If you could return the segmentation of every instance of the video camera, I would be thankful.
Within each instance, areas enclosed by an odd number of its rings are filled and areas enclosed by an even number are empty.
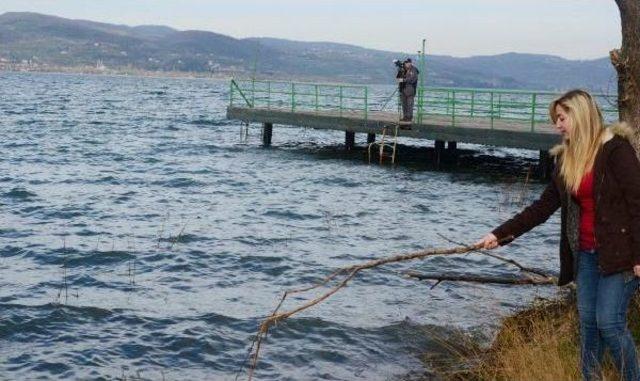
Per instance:
[[[393,63],[396,67],[397,68],[396,79],[404,79],[404,78],[406,74],[406,70],[404,65],[405,61],[396,59],[392,61],[394,62]],[[405,84],[404,82],[400,82],[398,85],[398,89],[399,91],[403,91]]]
[[[405,61],[396,59],[394,61],[393,59],[393,64],[396,66],[397,70],[396,78],[403,78],[405,74],[405,69],[404,65]]]

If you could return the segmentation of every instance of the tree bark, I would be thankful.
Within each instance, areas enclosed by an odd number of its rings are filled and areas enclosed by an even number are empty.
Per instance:
[[[615,49],[610,52],[610,59],[618,74],[618,100],[619,116],[620,120],[626,122],[635,129],[636,135],[633,144],[640,159],[640,41],[640,0],[615,0],[620,12],[621,19],[622,41],[622,45],[620,49]]]

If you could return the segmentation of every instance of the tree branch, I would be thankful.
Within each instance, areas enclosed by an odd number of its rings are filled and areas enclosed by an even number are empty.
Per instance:
[[[414,271],[408,271],[403,274],[408,277],[423,281],[428,280],[433,280],[437,282],[433,287],[443,281],[468,282],[476,283],[493,284],[526,285],[549,285],[556,284],[556,281],[551,277],[541,278],[543,277],[527,277],[513,278],[489,276],[479,276],[459,274],[442,274],[438,275],[434,274],[425,274]]]
[[[261,344],[268,333],[269,329],[280,321],[284,320],[325,300],[347,285],[360,271],[373,268],[387,264],[423,259],[432,256],[452,255],[469,253],[477,251],[482,247],[479,245],[462,245],[454,248],[424,250],[406,254],[395,255],[374,260],[367,261],[361,264],[342,268],[335,271],[320,282],[312,286],[300,289],[285,291],[279,303],[270,316],[269,316],[260,324],[258,334],[251,346],[256,348],[252,358],[253,360],[248,375],[248,380],[251,381],[257,366]],[[339,279],[338,276],[347,273],[347,275],[341,278],[338,284],[319,296],[293,309],[283,312],[278,312],[287,297],[292,294],[312,290],[328,284],[333,280]],[[514,238],[510,236],[500,241],[506,242]]]

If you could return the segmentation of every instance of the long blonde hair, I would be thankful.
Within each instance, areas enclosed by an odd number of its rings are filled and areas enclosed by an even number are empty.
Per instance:
[[[577,192],[584,175],[592,170],[596,156],[602,144],[602,134],[604,130],[604,123],[602,114],[597,104],[588,92],[581,90],[571,90],[549,104],[549,115],[555,125],[557,118],[556,109],[558,105],[568,114],[571,126],[568,138],[563,140],[564,153],[560,162],[560,174],[563,179],[568,190]]]

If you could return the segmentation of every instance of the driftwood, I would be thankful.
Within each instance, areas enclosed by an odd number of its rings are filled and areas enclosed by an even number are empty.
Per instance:
[[[455,255],[481,251],[482,245],[461,245],[453,248],[424,250],[406,254],[401,254],[368,261],[363,263],[338,269],[318,283],[305,288],[289,290],[285,291],[274,311],[262,321],[257,334],[251,346],[247,360],[251,359],[251,364],[248,373],[248,380],[251,381],[257,366],[262,342],[266,337],[270,328],[280,322],[325,300],[347,285],[360,271],[388,264],[422,259],[432,256]],[[337,284],[324,293],[309,301],[288,311],[280,312],[281,307],[288,296],[293,294],[306,292],[327,285],[333,282]],[[554,284],[554,278],[534,269],[528,269],[512,260],[488,253],[483,251],[484,254],[514,265],[522,270],[536,275],[536,281],[531,280],[527,283],[521,284]],[[502,243],[510,241],[514,237],[508,237],[500,242]],[[455,280],[452,278],[444,280]]]
[[[423,281],[428,280],[432,280],[437,282],[431,287],[433,288],[443,281],[482,283],[517,285],[548,285],[557,284],[553,277],[525,276],[516,278],[491,276],[481,276],[458,274],[425,274],[414,271],[406,271],[403,276]]]
[[[498,260],[505,263],[512,265],[516,267],[523,272],[533,274],[539,276],[543,278],[547,278],[557,283],[557,278],[550,276],[544,272],[538,269],[527,267],[522,265],[516,261],[490,252],[482,249],[474,251],[479,254],[487,256]],[[441,234],[436,234],[440,237],[449,242],[454,244],[463,246],[464,244],[455,241],[448,238]],[[504,242],[512,239],[512,236],[502,240]]]

